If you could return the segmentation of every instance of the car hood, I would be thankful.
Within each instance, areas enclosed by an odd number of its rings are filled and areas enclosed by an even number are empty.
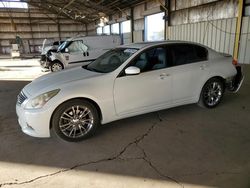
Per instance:
[[[74,81],[86,79],[94,77],[103,75],[103,73],[99,73],[86,70],[81,67],[75,67],[77,68],[73,68],[57,72],[47,74],[36,79],[27,85],[25,86],[24,91],[28,94],[32,96],[36,96],[45,92],[49,91],[63,87],[62,85],[69,84]]]
[[[50,57],[49,57],[51,61],[53,61],[57,59],[59,60],[63,59],[62,56],[63,58],[63,54],[60,52],[52,52]]]
[[[47,52],[53,48],[53,46],[47,46],[43,48],[41,54],[41,55],[45,55]]]

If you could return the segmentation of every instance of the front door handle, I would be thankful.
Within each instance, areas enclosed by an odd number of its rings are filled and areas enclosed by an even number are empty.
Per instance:
[[[160,79],[165,79],[165,78],[170,76],[170,74],[166,73],[161,73],[160,75]]]
[[[89,52],[83,52],[83,56],[89,56]]]
[[[201,65],[200,68],[202,70],[206,69],[207,65]]]

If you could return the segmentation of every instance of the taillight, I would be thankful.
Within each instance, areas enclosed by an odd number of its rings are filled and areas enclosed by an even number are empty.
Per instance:
[[[238,61],[235,59],[233,59],[232,64],[236,66],[237,64],[238,66]]]

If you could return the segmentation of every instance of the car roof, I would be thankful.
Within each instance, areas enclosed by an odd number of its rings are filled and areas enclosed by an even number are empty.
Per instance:
[[[145,47],[148,47],[158,45],[173,44],[193,44],[205,47],[206,46],[193,42],[186,41],[174,40],[165,40],[167,41],[162,41],[146,42],[142,42],[127,44],[119,46],[120,47],[132,48],[141,49]]]
[[[99,37],[97,38],[103,37],[116,36],[120,36],[117,34],[114,34],[110,35],[80,35],[69,38],[64,41],[68,41],[81,40],[85,38],[89,38],[93,37],[94,38]]]

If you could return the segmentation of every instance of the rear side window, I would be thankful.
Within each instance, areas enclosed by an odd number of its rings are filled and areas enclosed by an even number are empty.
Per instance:
[[[204,61],[208,59],[207,56],[208,56],[208,52],[206,48],[199,46],[193,45],[195,49],[197,58],[197,61]]]
[[[202,61],[207,60],[207,50],[204,48],[200,46],[189,44],[177,44],[173,45],[170,45],[169,47],[170,53],[172,60],[172,65],[175,66],[187,64]]]

